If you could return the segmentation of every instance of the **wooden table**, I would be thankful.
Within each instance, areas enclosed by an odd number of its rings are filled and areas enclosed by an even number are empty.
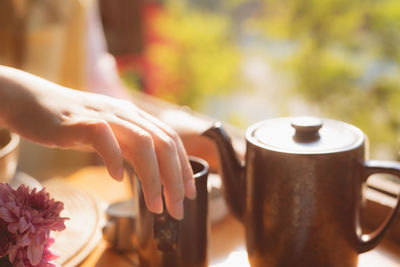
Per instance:
[[[228,215],[225,219],[220,222],[213,225],[211,230],[209,255],[210,259],[210,266],[214,267],[237,266],[249,267],[244,242],[244,230],[241,224]],[[110,178],[104,167],[89,167],[81,170],[68,177],[67,181],[85,190],[93,192],[106,202],[111,203],[117,201],[128,199],[131,195],[129,184],[127,179],[120,183],[116,182]],[[122,267],[135,266],[136,258],[135,254],[121,254],[116,252],[109,248],[106,240],[102,240],[90,254],[80,265],[82,267],[103,267],[109,266]],[[358,267],[400,267],[400,247],[386,238],[378,247],[371,251],[360,255]]]

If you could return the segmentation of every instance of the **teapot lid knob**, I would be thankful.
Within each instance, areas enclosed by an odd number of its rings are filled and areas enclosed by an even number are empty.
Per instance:
[[[291,126],[295,129],[295,133],[293,137],[294,140],[298,142],[310,142],[318,140],[320,138],[319,131],[319,130],[322,126],[322,122],[319,118],[311,117],[295,117],[291,122]]]

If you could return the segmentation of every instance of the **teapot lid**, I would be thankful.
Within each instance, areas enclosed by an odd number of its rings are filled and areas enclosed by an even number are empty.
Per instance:
[[[247,140],[255,145],[263,147],[272,150],[289,153],[312,154],[319,154],[339,152],[352,149],[361,145],[364,141],[364,136],[363,132],[354,126],[343,122],[327,119],[321,119],[314,117],[287,117],[267,120],[254,124],[247,130],[246,135]]]

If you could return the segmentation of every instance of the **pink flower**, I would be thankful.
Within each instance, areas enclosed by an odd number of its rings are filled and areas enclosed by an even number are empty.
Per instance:
[[[53,257],[47,247],[53,242],[49,239],[50,231],[60,231],[65,229],[64,221],[68,218],[61,218],[60,213],[63,208],[63,203],[50,198],[49,194],[43,189],[37,193],[35,188],[31,192],[28,187],[21,185],[17,190],[13,190],[9,185],[0,183],[0,241],[2,241],[0,247],[0,257],[7,255],[10,262],[17,266],[43,266],[41,267],[54,266],[48,261]]]
[[[6,255],[11,247],[13,243],[13,240],[15,240],[15,235],[7,231],[7,225],[4,221],[0,219],[0,258]]]
[[[49,247],[54,243],[54,239],[52,238],[47,238],[45,246],[40,261],[35,265],[33,265],[29,259],[27,250],[22,248],[21,248],[16,252],[16,256],[14,261],[14,265],[16,266],[29,267],[53,267],[57,266],[51,261],[57,258],[50,250]]]

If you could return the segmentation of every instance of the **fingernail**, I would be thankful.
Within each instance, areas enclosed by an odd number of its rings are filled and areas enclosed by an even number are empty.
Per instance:
[[[194,199],[196,198],[196,189],[194,181],[194,179],[190,179],[186,181],[184,186],[185,188],[185,193],[188,198],[193,200]]]
[[[117,178],[121,181],[123,180],[124,176],[124,167],[122,166],[118,168],[116,174],[117,172]]]
[[[124,176],[124,170],[123,166],[120,167],[112,169],[114,170],[109,170],[109,172],[110,176],[114,178],[115,180],[119,181],[119,182],[123,180]]]
[[[171,216],[178,220],[182,220],[183,218],[184,213],[183,208],[183,201],[178,201],[174,203],[169,212]]]
[[[149,206],[150,211],[155,212],[153,213],[161,214],[163,211],[163,204],[161,195],[158,196],[150,201]]]

